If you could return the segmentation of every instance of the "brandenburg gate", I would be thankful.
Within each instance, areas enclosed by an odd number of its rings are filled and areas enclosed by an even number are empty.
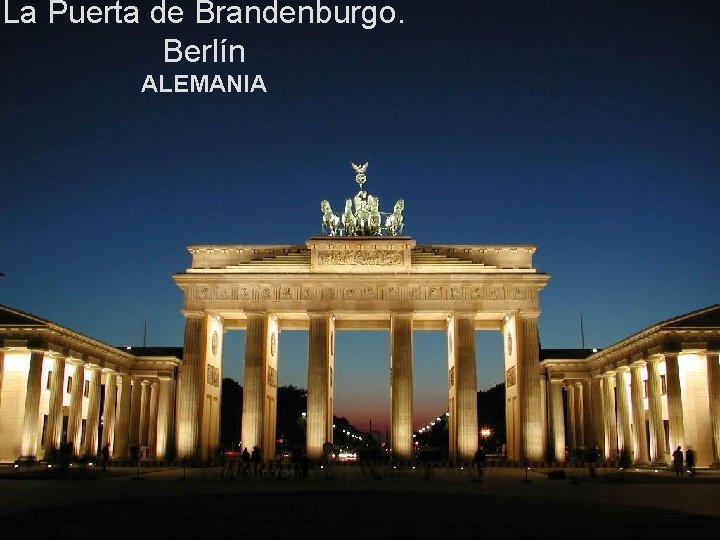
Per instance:
[[[533,268],[534,245],[417,245],[415,240],[403,234],[403,199],[397,202],[392,213],[379,212],[379,200],[364,190],[366,165],[353,165],[360,190],[354,198],[346,200],[343,214],[335,216],[328,201],[321,202],[323,236],[310,238],[304,245],[193,245],[188,248],[192,258],[190,268],[172,277],[184,294],[184,351],[177,407],[177,456],[205,459],[219,443],[223,337],[225,330],[244,329],[246,334],[241,438],[244,446],[261,448],[264,460],[274,459],[279,358],[278,333],[289,328],[309,331],[307,390],[307,454],[310,459],[320,459],[324,442],[333,442],[333,425],[335,332],[341,330],[388,330],[390,334],[390,443],[395,459],[410,459],[413,451],[413,330],[445,330],[447,338],[447,388],[449,419],[449,455],[454,462],[471,462],[478,444],[475,330],[501,331],[503,338],[506,401],[507,459],[542,461],[545,441],[538,339],[539,293],[550,277]]]

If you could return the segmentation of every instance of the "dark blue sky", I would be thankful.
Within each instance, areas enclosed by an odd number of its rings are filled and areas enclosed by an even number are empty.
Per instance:
[[[3,196],[0,227],[0,303],[28,311],[114,345],[141,344],[145,314],[149,317],[148,345],[179,345],[182,341],[181,293],[169,276],[189,266],[189,243],[301,243],[320,232],[319,200],[327,198],[337,208],[356,190],[349,162],[370,160],[367,189],[380,197],[382,211],[404,197],[406,232],[419,243],[536,244],[535,267],[553,276],[541,296],[540,332],[542,347],[580,347],[579,314],[584,314],[586,346],[604,347],[661,320],[720,301],[718,217],[720,154],[720,3],[699,1],[613,1],[561,2],[399,1],[391,3],[403,21],[365,31],[358,25],[198,25],[192,22],[194,0],[181,0],[188,21],[179,25],[152,25],[143,9],[141,25],[46,24],[47,2],[37,2],[38,25],[0,25],[0,184]],[[340,395],[357,365],[373,374],[380,413],[365,404],[361,415],[377,417],[387,412],[387,334],[341,334],[337,374],[336,412],[352,417],[357,406]],[[141,94],[146,74],[245,73],[263,75],[268,94]],[[246,46],[245,64],[163,64],[163,39],[176,38],[187,44],[222,38]],[[416,371],[418,399],[444,409],[444,342],[439,334],[416,335]],[[280,382],[305,385],[307,335],[287,332],[281,338]],[[500,336],[484,334],[478,338],[480,389],[502,381]],[[242,378],[242,333],[228,334],[226,374]]]

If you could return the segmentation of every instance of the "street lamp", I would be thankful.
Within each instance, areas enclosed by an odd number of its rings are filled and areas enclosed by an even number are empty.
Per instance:
[[[482,446],[487,449],[487,442],[490,437],[492,434],[492,429],[488,427],[485,426],[480,429],[480,435],[483,440]]]

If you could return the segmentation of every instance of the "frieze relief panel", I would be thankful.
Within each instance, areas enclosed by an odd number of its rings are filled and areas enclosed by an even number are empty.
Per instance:
[[[500,286],[495,286],[486,288],[486,298],[489,300],[505,300],[505,292],[504,287]]]
[[[249,303],[303,302],[370,301],[382,300],[395,302],[402,301],[416,302],[420,301],[439,302],[453,301],[460,302],[532,302],[537,298],[537,293],[533,286],[521,285],[467,285],[453,284],[441,285],[399,284],[395,283],[378,285],[284,285],[241,283],[236,285],[224,284],[217,285],[205,284],[197,284],[186,289],[188,300],[204,302],[213,301],[234,301],[242,304]]]
[[[516,384],[516,368],[517,367],[513,366],[506,370],[505,384],[506,382],[506,388],[510,388]]]
[[[317,257],[318,265],[351,265],[384,266],[388,265],[393,266],[402,266],[404,263],[404,257],[403,252],[394,250],[359,250],[347,251],[324,250],[318,252]]]
[[[268,386],[275,388],[277,384],[277,373],[275,369],[271,366],[268,366],[267,375],[267,382]]]
[[[206,378],[207,384],[211,386],[218,387],[220,386],[220,370],[212,365],[207,365],[207,369]]]

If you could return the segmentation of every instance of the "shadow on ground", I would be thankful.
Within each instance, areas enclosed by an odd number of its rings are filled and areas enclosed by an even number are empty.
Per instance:
[[[717,538],[720,519],[658,509],[580,502],[566,502],[518,496],[505,497],[488,494],[463,494],[373,491],[305,492],[253,493],[138,499],[50,508],[5,516],[0,525],[0,532],[32,537],[51,534],[53,538],[118,537],[132,535],[142,538],[154,537],[203,538],[216,536],[257,534],[265,538],[290,538],[312,534],[342,538],[446,538],[458,535],[478,537],[551,539],[556,538]]]

